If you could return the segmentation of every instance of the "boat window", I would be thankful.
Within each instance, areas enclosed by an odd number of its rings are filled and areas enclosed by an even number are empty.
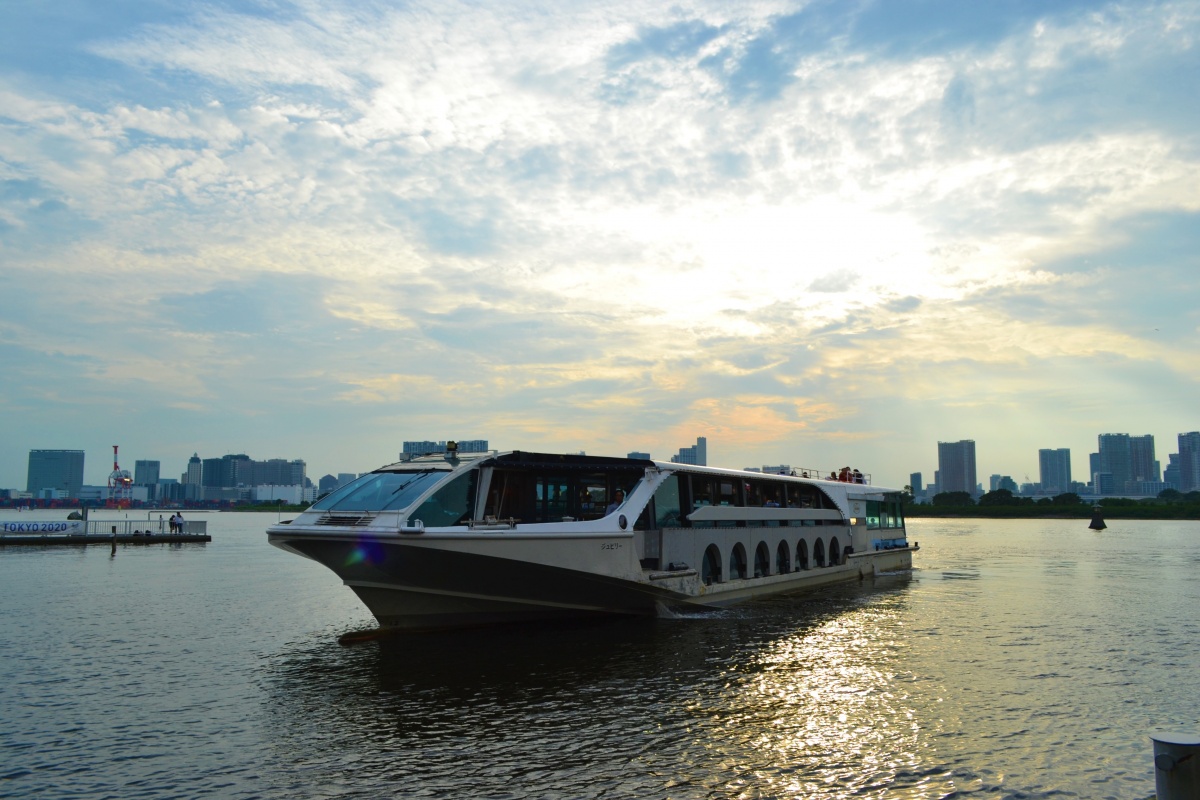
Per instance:
[[[762,485],[761,492],[761,505],[764,507],[782,507],[784,503],[784,487],[773,483]],[[778,525],[778,521],[773,524]]]
[[[691,486],[692,505],[693,509],[707,506],[714,505],[714,495],[711,481],[706,476],[696,475],[690,476]]]
[[[539,522],[561,522],[564,516],[569,516],[570,501],[569,485],[565,476],[538,476],[535,483],[535,489],[536,509],[534,521]]]
[[[764,577],[770,575],[770,560],[769,549],[765,542],[760,542],[756,549],[754,575],[756,577]]]
[[[760,507],[764,505],[762,485],[756,481],[747,481],[744,483],[745,497],[745,503],[746,507]]]
[[[786,541],[780,541],[777,549],[776,562],[776,572],[779,574],[785,574],[791,572],[791,565],[789,545]]]
[[[809,508],[820,507],[814,487],[806,484],[797,484],[789,483],[786,488],[786,500],[788,508]]]
[[[607,478],[604,473],[588,473],[579,477],[578,487],[578,517],[582,519],[597,519],[605,515],[608,500]]]
[[[496,469],[492,476],[485,505],[484,516],[502,519],[514,519],[520,521],[529,521],[532,517],[532,489],[527,473],[511,470]]]
[[[645,471],[626,469],[611,472],[579,473],[571,470],[497,469],[492,474],[484,509],[484,515],[530,522],[558,522],[567,517],[574,519],[597,519],[606,515],[607,508],[617,489],[622,489],[629,498]]]
[[[825,567],[825,552],[823,543],[821,539],[817,538],[815,541],[813,548],[813,561],[817,567]]]
[[[796,567],[797,571],[802,570],[806,570],[809,568],[808,549],[807,542],[801,538],[797,543],[796,554]]]
[[[809,484],[801,484],[789,483],[787,487],[787,507],[794,508],[837,509],[836,503],[817,486]]]
[[[678,475],[670,475],[657,489],[654,496],[655,520],[655,528],[679,527],[682,523],[682,510],[680,501],[679,480]]]
[[[446,471],[427,471],[423,472],[385,472],[368,474],[332,493],[313,505],[311,509],[326,511],[371,511],[404,509],[434,483],[447,475]]]
[[[831,537],[829,547],[829,565],[834,566],[841,563],[841,553],[839,541],[836,536],[835,537]]]
[[[883,501],[866,501],[867,525],[868,529],[895,529],[904,527],[901,500],[890,495]]]
[[[710,544],[705,551],[702,562],[701,577],[704,584],[709,585],[723,581],[722,580],[720,552],[715,544]]]
[[[326,510],[340,499],[355,491],[359,483],[371,480],[372,476],[363,476],[333,490],[313,503],[310,508],[313,510]]]
[[[747,562],[745,549],[741,543],[736,543],[732,549],[730,559],[730,579],[745,579],[747,572]]]
[[[409,516],[414,519],[419,519],[428,527],[440,527],[464,524],[472,518],[478,470],[472,469],[457,477],[439,489]]]
[[[739,506],[743,505],[741,501],[741,493],[739,490],[739,482],[731,479],[718,479],[716,482],[719,493],[718,500],[718,504],[724,506]]]

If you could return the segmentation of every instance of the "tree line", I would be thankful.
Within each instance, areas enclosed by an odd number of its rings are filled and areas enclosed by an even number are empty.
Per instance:
[[[930,504],[915,504],[911,494],[905,494],[904,514],[908,517],[1053,517],[1086,518],[1093,514],[1093,503],[1083,500],[1077,493],[1064,493],[1051,497],[1034,498],[1018,496],[1006,489],[998,489],[985,493],[976,501],[970,493],[964,491],[946,492],[935,495]],[[1104,498],[1098,501],[1103,516],[1112,518],[1135,519],[1200,519],[1200,491],[1180,492],[1174,489],[1166,489],[1154,498],[1133,499],[1127,498]]]

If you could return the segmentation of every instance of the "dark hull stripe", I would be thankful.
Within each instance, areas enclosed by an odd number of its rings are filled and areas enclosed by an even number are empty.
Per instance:
[[[662,607],[730,604],[755,596],[803,589],[824,583],[855,579],[861,575],[859,568],[817,569],[789,574],[790,581],[766,579],[756,585],[737,582],[716,586],[705,596],[698,597],[669,590],[662,586],[540,564],[473,553],[410,545],[401,540],[384,541],[365,535],[357,540],[272,537],[275,542],[309,557],[334,571],[362,600],[382,626],[415,630],[481,625],[503,622],[543,620],[604,614],[655,615]],[[885,561],[891,570],[911,565],[911,557],[894,550]]]

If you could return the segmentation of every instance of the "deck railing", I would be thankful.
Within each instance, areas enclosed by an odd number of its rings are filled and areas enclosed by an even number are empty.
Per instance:
[[[786,475],[805,478],[823,480],[840,480],[838,476],[841,474],[841,468],[833,470],[822,470],[804,467],[793,467]],[[860,473],[861,477],[861,481],[857,481],[853,479],[845,482],[869,484],[873,483],[872,482],[870,473]]]
[[[207,535],[207,520],[184,520],[182,530],[173,532],[170,528],[167,519],[159,520],[142,520],[134,519],[112,520],[87,520],[85,533],[89,535],[109,535],[128,536],[137,534],[168,535],[175,533],[194,535]]]

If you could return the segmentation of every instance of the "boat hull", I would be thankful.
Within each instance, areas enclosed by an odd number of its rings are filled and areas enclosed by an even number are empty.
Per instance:
[[[722,607],[758,597],[800,591],[835,582],[853,580],[912,568],[912,548],[854,554],[836,565],[705,585],[693,568],[673,572],[625,571],[609,563],[607,570],[583,569],[554,560],[556,547],[571,553],[580,549],[578,540],[529,538],[511,558],[486,537],[476,539],[361,535],[333,536],[271,534],[271,543],[313,559],[331,569],[356,593],[384,628],[416,631],[607,615],[659,615],[679,608]],[[597,546],[621,543],[619,536],[610,541],[597,540]]]

